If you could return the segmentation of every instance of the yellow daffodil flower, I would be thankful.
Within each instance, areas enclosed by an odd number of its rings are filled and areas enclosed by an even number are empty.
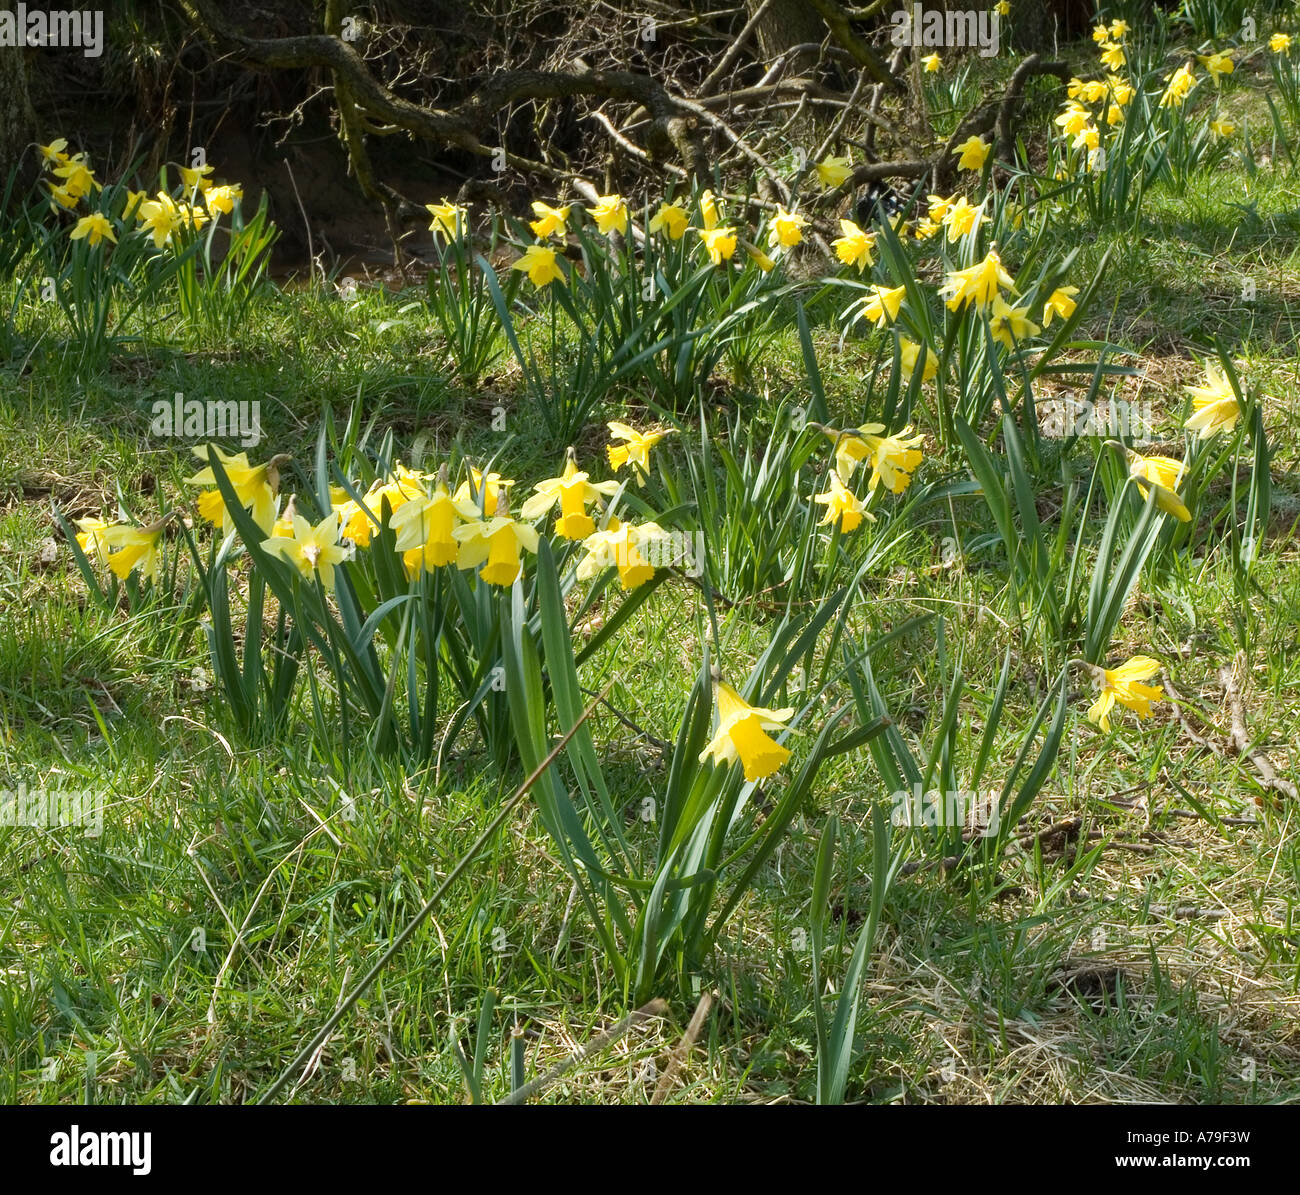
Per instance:
[[[174,232],[182,226],[184,217],[182,212],[170,195],[163,191],[158,191],[156,199],[144,201],[137,209],[137,218],[143,227],[151,233],[155,247],[161,249],[171,238]]]
[[[706,231],[714,230],[720,222],[720,206],[712,190],[705,189],[698,198],[702,224]]]
[[[327,591],[333,592],[335,584],[334,569],[354,557],[353,546],[339,544],[339,522],[332,512],[314,526],[300,514],[293,515],[293,535],[272,535],[261,543],[263,551],[293,565],[303,578],[309,578],[315,573]]]
[[[467,216],[467,209],[451,200],[444,198],[441,203],[425,205],[432,218],[429,229],[434,235],[435,242],[439,236],[449,242],[460,238],[465,227]]]
[[[1014,348],[1017,341],[1022,342],[1041,331],[1040,327],[1028,317],[1028,307],[1012,308],[999,296],[994,297],[989,318],[991,337],[1009,350]]]
[[[107,526],[99,534],[104,544],[113,550],[108,561],[109,567],[119,579],[124,580],[138,566],[142,577],[158,584],[160,579],[161,559],[159,550],[162,532],[166,518],[150,525],[142,527],[127,523],[118,523]]]
[[[41,155],[43,168],[49,168],[56,164],[63,164],[69,161],[69,155],[65,152],[68,144],[66,138],[57,138],[47,145],[38,145],[37,147]],[[1274,38],[1286,36],[1279,34],[1275,34]]]
[[[207,190],[212,184],[207,176],[214,172],[214,168],[210,163],[197,167],[190,167],[180,166],[179,171],[186,192],[191,195],[196,191],[202,192]]]
[[[643,484],[648,474],[648,462],[651,449],[667,435],[672,434],[671,430],[658,430],[642,433],[621,422],[611,421],[606,424],[613,439],[626,441],[626,444],[611,444],[606,447],[611,468],[616,472],[629,462],[634,468],[639,484]]]
[[[96,212],[79,219],[70,235],[71,239],[76,240],[86,238],[90,247],[97,247],[105,237],[115,244],[117,239],[110,222],[102,213]]]
[[[728,684],[718,681],[717,689],[718,727],[714,737],[699,755],[700,762],[711,759],[718,764],[733,764],[738,761],[742,764],[746,781],[752,782],[766,778],[776,772],[790,756],[790,751],[770,737],[766,731],[783,730],[794,713],[793,708],[774,710],[751,706]]]
[[[483,517],[490,518],[499,513],[503,513],[510,489],[515,483],[513,479],[505,479],[497,472],[489,472],[485,478],[480,471],[471,466],[469,479],[461,483],[455,492],[454,499],[458,504],[468,504],[476,508],[481,508]]]
[[[941,220],[947,229],[947,241],[952,243],[969,233],[975,226],[977,220],[988,223],[989,217],[982,214],[980,208],[970,205],[964,196],[959,196],[946,210]]]
[[[384,517],[383,508],[386,503],[391,516],[410,501],[428,496],[425,486],[428,475],[408,469],[399,462],[394,463],[393,471],[384,478],[375,480],[363,496],[363,504],[350,499],[337,509],[337,519],[340,524],[342,536],[354,542],[357,546],[368,547],[373,533]]]
[[[929,55],[921,58],[920,61],[926,73],[937,73],[941,68],[941,60],[940,56],[937,52],[933,52]]]
[[[515,521],[505,513],[488,519],[468,522],[454,529],[452,533],[461,545],[457,563],[458,568],[465,570],[482,566],[479,575],[487,583],[503,587],[510,587],[522,572],[521,553],[523,549],[536,554],[539,538],[537,530],[525,523]]]
[[[719,227],[717,228],[696,230],[704,245],[712,264],[718,265],[731,259],[736,249],[737,238],[733,227]]]
[[[1123,47],[1116,42],[1108,40],[1101,45],[1101,51],[1100,59],[1104,66],[1113,71],[1119,69],[1126,64],[1126,55]]]
[[[232,212],[236,201],[241,201],[244,195],[241,184],[226,184],[218,186],[211,186],[203,192],[203,199],[209,214],[223,213],[228,214]]]
[[[816,174],[822,186],[827,189],[832,189],[840,186],[852,176],[853,171],[851,160],[848,156],[839,157],[828,156],[815,165]]]
[[[973,303],[976,308],[981,310],[989,306],[999,294],[1002,287],[1014,290],[1014,283],[1003,267],[996,251],[991,249],[982,261],[966,269],[948,272],[939,294],[951,296],[946,299],[946,306],[952,311],[964,304]]]
[[[842,218],[839,223],[842,235],[833,241],[832,245],[840,261],[846,265],[856,266],[860,273],[872,263],[876,235],[863,229],[853,221]]]
[[[572,540],[583,540],[595,533],[594,520],[587,513],[587,505],[614,494],[620,488],[617,481],[590,483],[588,473],[578,470],[575,452],[571,447],[566,454],[566,463],[561,476],[544,480],[536,484],[534,495],[525,500],[520,510],[520,518],[531,522],[548,511],[558,502],[561,509],[555,525],[555,533],[562,538]]]
[[[1236,130],[1236,126],[1231,121],[1225,120],[1210,120],[1209,127],[1218,137],[1226,139],[1232,137]]]
[[[1270,36],[1268,44],[1269,50],[1275,53],[1282,53],[1287,52],[1290,48],[1292,40],[1290,36],[1283,32],[1275,32]]]
[[[439,567],[456,563],[461,545],[452,532],[467,512],[452,497],[447,488],[444,469],[440,473],[431,492],[412,498],[391,515],[390,525],[396,533],[395,550],[402,554],[408,577],[414,577],[422,569],[430,572]],[[476,520],[479,512],[475,508],[469,514]]]
[[[991,146],[978,136],[972,136],[956,147],[955,151],[959,156],[957,169],[977,172],[981,171],[990,152]]]
[[[1189,65],[1184,64],[1166,78],[1167,85],[1160,101],[1159,107],[1181,107],[1190,91],[1196,86],[1197,81]]]
[[[905,377],[910,381],[923,347],[904,337],[900,337],[900,367]],[[937,354],[926,350],[922,376],[922,382],[931,381],[937,375],[939,364]]]
[[[194,447],[193,452],[200,461],[210,461],[213,454],[219,460],[243,508],[249,510],[254,521],[264,533],[269,534],[276,517],[276,495],[279,489],[280,468],[292,458],[282,454],[259,466],[250,465],[246,453],[227,455],[215,444]],[[218,488],[206,489],[198,496],[197,504],[200,515],[214,526],[220,524],[224,535],[234,531],[234,521]],[[186,485],[216,486],[216,478],[211,463],[191,477],[183,479]]]
[[[680,240],[686,231],[689,221],[686,211],[676,202],[670,203],[665,201],[649,222],[648,231],[653,234],[665,230],[672,241]]]
[[[1131,450],[1125,449],[1131,475],[1137,482],[1137,487],[1144,501],[1148,495],[1148,487],[1143,482],[1149,482],[1155,487],[1157,506],[1184,522],[1190,521],[1191,514],[1176,492],[1185,470],[1184,462],[1160,455],[1145,456]]]
[[[103,534],[109,525],[105,521],[97,517],[87,517],[76,520],[76,525],[80,530],[76,537],[76,541],[83,554],[89,559],[94,559],[103,564],[108,562],[109,549]]]
[[[814,495],[814,501],[827,506],[825,516],[819,521],[819,525],[837,523],[840,531],[845,534],[853,532],[865,518],[874,522],[874,517],[867,511],[864,503],[848,489],[835,470],[828,472],[828,489],[823,493]]]
[[[1162,700],[1163,686],[1150,686],[1143,683],[1158,674],[1161,668],[1160,662],[1147,656],[1135,656],[1114,670],[1092,667],[1093,676],[1101,685],[1101,693],[1088,711],[1088,719],[1107,732],[1111,730],[1109,714],[1116,702],[1133,711],[1142,719],[1149,718],[1151,702]]]
[[[629,225],[629,215],[627,206],[621,195],[611,194],[598,197],[595,208],[586,209],[595,220],[600,234],[607,235],[615,231],[626,236]]]
[[[535,244],[528,247],[517,261],[513,263],[511,268],[515,270],[526,271],[533,284],[540,289],[557,280],[563,281],[564,273],[558,264],[556,251],[539,244]]]
[[[1234,428],[1241,414],[1238,400],[1226,375],[1209,362],[1205,365],[1206,385],[1202,387],[1184,387],[1193,400],[1193,413],[1183,425],[1185,429],[1196,432],[1199,439],[1206,439],[1221,431],[1230,431]]]
[[[1044,304],[1043,319],[1043,327],[1050,325],[1054,317],[1058,316],[1064,320],[1068,320],[1076,308],[1076,303],[1073,297],[1079,293],[1079,288],[1072,286],[1064,286],[1054,290]]]
[[[617,567],[621,589],[627,591],[633,590],[651,579],[656,571],[652,562],[645,557],[641,549],[667,540],[670,534],[653,521],[634,526],[611,516],[604,530],[594,532],[584,539],[583,546],[587,554],[576,569],[576,578],[584,581],[592,579],[608,567]]]
[[[568,205],[560,207],[552,207],[539,201],[532,201],[531,208],[538,219],[529,223],[530,228],[536,237],[543,239],[553,235],[563,236],[567,230],[567,220],[570,209]]]
[[[793,247],[801,242],[803,235],[802,230],[808,221],[803,215],[787,211],[783,205],[778,205],[776,214],[771,217],[768,233],[769,246]]]
[[[871,321],[879,328],[897,319],[898,313],[906,293],[906,286],[901,286],[891,289],[875,285],[869,288],[870,297],[863,306],[860,313],[861,317]]]
[[[1221,52],[1204,55],[1198,55],[1197,59],[1206,69],[1217,87],[1221,76],[1233,73],[1235,65],[1230,52]]]

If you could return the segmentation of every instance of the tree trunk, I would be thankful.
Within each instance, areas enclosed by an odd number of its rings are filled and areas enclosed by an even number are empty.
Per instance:
[[[755,34],[763,59],[769,64],[782,53],[797,45],[821,42],[826,36],[826,27],[816,10],[801,0],[775,0],[757,26]],[[763,0],[745,0],[747,12],[751,18]]]
[[[33,170],[33,159],[28,151],[35,135],[35,118],[29,98],[23,50],[15,48],[0,49],[0,189],[15,164],[28,154],[24,166],[24,174]]]

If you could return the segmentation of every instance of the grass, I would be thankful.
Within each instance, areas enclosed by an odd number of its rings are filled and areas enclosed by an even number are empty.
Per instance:
[[[13,905],[0,919],[0,1101],[31,1103],[229,1103],[256,1099],[392,940],[487,824],[515,778],[496,775],[470,732],[422,769],[299,734],[257,749],[239,743],[215,695],[203,632],[181,606],[105,613],[90,602],[64,545],[50,557],[51,501],[70,518],[99,512],[122,496],[147,513],[193,469],[186,444],[149,435],[150,403],[171,396],[261,400],[266,451],[293,452],[297,471],[310,461],[321,409],[342,418],[356,398],[379,431],[392,429],[404,461],[419,441],[436,460],[453,444],[523,480],[551,475],[558,452],[534,439],[520,377],[504,360],[473,390],[452,382],[431,318],[404,296],[363,291],[356,305],[306,287],[265,293],[229,343],[180,351],[146,329],[167,327],[166,307],[141,312],[146,341],[89,377],[60,354],[54,316],[27,310],[0,378],[0,786],[86,788],[107,796],[103,830],[0,828],[0,877]],[[1145,371],[1137,383],[1171,419],[1214,336],[1225,337],[1264,388],[1274,487],[1270,526],[1244,610],[1226,550],[1182,559],[1134,592],[1110,657],[1148,651],[1165,662],[1184,702],[1105,737],[1086,722],[1087,686],[1071,690],[1065,748],[997,875],[979,883],[915,857],[888,897],[860,1013],[848,1098],[873,1103],[1115,1102],[1270,1103],[1300,1098],[1300,830],[1296,805],[1263,788],[1248,758],[1223,748],[1234,714],[1218,672],[1234,666],[1249,740],[1294,782],[1300,698],[1300,558],[1294,300],[1300,293],[1296,176],[1279,165],[1252,178],[1237,166],[1198,175],[1179,195],[1156,189],[1134,228],[1061,230],[1057,253],[1080,245],[1079,278],[1112,253],[1087,335],[1125,345]],[[529,1078],[570,1056],[626,1012],[542,826],[526,802],[358,1004],[290,1091],[303,1102],[462,1102],[486,993],[498,994],[480,1054],[485,1098],[509,1094],[511,1034],[522,1034]],[[810,1101],[816,1085],[808,904],[822,823],[834,811],[843,827],[822,971],[839,982],[869,904],[872,806],[885,795],[863,752],[828,762],[812,800],[729,924],[699,984],[719,997],[668,1098],[691,1103]],[[990,529],[982,503],[927,507],[871,574],[855,631],[873,638],[916,614],[935,615],[974,695],[992,693],[1008,647],[1012,674],[990,766],[1001,777],[1049,683],[1023,648],[999,552],[945,555],[955,517],[965,540]],[[695,589],[676,579],[662,586],[582,673],[591,691],[615,681],[594,733],[634,834],[654,835],[638,813],[684,705],[709,630]],[[647,1102],[694,1008],[677,998],[667,1020],[642,1023],[554,1083],[544,1101]],[[885,702],[912,747],[932,742],[943,717],[944,670],[929,630],[894,641],[873,663]],[[719,400],[769,424],[783,404],[807,398],[799,338],[789,327],[760,354],[748,385],[722,382]],[[833,418],[855,423],[875,343],[813,328]],[[728,659],[750,660],[765,646],[772,616],[759,602],[721,611]],[[988,710],[973,697],[961,706],[959,755],[969,765]],[[928,460],[926,480],[965,473],[957,453]],[[507,408],[506,433],[490,430],[495,405]],[[1258,283],[1253,303],[1239,301],[1242,276]],[[578,446],[592,460],[601,436]]]

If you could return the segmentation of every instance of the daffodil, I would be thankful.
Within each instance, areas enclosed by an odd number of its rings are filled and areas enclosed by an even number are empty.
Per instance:
[[[76,520],[76,526],[81,529],[75,538],[80,549],[88,559],[93,558],[102,564],[107,563],[109,551],[103,535],[109,524],[97,517],[87,517]]]
[[[720,222],[720,206],[712,190],[707,189],[699,196],[699,205],[702,224],[705,230],[714,230]]]
[[[960,196],[945,211],[941,221],[947,228],[947,241],[953,243],[968,233],[975,227],[977,219],[986,223],[989,217],[982,215],[980,207],[970,205],[964,196]]]
[[[49,191],[50,198],[61,208],[68,210],[75,208],[78,202],[78,196],[72,194],[63,187],[51,185]]]
[[[241,201],[244,195],[241,184],[212,185],[203,192],[203,199],[209,214],[222,213],[228,214],[232,212],[236,201]]]
[[[1010,0],[1000,0],[995,6],[995,11],[1001,16],[1005,17],[1010,15],[1011,9]]]
[[[774,710],[751,706],[728,684],[719,680],[717,687],[718,726],[714,737],[699,755],[700,763],[710,758],[717,764],[741,762],[746,781],[753,782],[766,778],[776,772],[790,756],[790,751],[770,737],[767,731],[782,730],[794,713],[793,708]]]
[[[718,265],[725,261],[730,260],[736,250],[737,240],[734,228],[728,227],[719,227],[717,228],[696,230],[702,241],[713,265]]]
[[[1236,126],[1231,121],[1225,120],[1210,120],[1209,127],[1216,136],[1226,139],[1232,137],[1236,130]]]
[[[856,266],[859,272],[872,263],[875,240],[874,234],[863,229],[853,221],[842,218],[839,223],[842,235],[833,241],[832,245],[840,261],[847,265]]]
[[[1093,676],[1101,685],[1101,693],[1088,711],[1088,719],[1107,732],[1111,730],[1109,714],[1116,703],[1135,712],[1142,719],[1149,718],[1151,702],[1163,699],[1163,688],[1142,683],[1157,675],[1161,668],[1160,662],[1147,656],[1136,656],[1114,669],[1092,668]]]
[[[262,465],[254,466],[250,464],[246,453],[227,455],[214,444],[195,447],[192,452],[201,461],[211,461],[213,454],[220,462],[242,508],[249,510],[254,522],[264,533],[269,534],[276,517],[276,496],[279,488],[280,468],[291,459],[285,455],[278,455]],[[222,526],[223,535],[235,530],[233,518],[219,488],[206,489],[198,496],[197,504],[200,515],[211,524]],[[217,479],[210,463],[192,477],[184,479],[185,484],[214,487]]]
[[[175,231],[183,226],[183,213],[174,200],[165,191],[158,191],[156,199],[146,201],[140,204],[137,210],[137,218],[143,227],[151,233],[155,247],[161,249],[170,239]]]
[[[398,461],[386,477],[374,481],[364,495],[362,503],[350,500],[337,509],[336,517],[341,527],[341,535],[362,547],[368,547],[373,533],[384,516],[383,511],[386,503],[391,516],[409,501],[428,496],[425,484],[428,475],[406,468]]]
[[[428,229],[435,234],[435,242],[439,236],[449,242],[460,238],[465,227],[467,212],[466,208],[445,197],[441,203],[425,205],[432,218]]]
[[[787,211],[783,205],[778,205],[776,214],[771,217],[768,233],[769,246],[793,247],[801,242],[803,234],[802,230],[808,221],[804,215]]]
[[[1184,64],[1166,78],[1167,85],[1160,101],[1159,107],[1181,107],[1190,91],[1195,87],[1197,81],[1189,65]]]
[[[1063,111],[1054,118],[1054,123],[1061,127],[1063,136],[1074,137],[1089,125],[1091,117],[1087,109],[1077,103],[1068,104]]]
[[[649,222],[648,231],[654,234],[664,230],[673,241],[680,240],[686,231],[689,221],[686,211],[677,203],[665,201]]]
[[[1193,413],[1183,425],[1185,429],[1196,432],[1199,439],[1206,439],[1221,431],[1232,431],[1240,416],[1240,407],[1233,389],[1225,374],[1208,361],[1205,366],[1206,384],[1202,387],[1184,387],[1193,400]]]
[[[1211,76],[1216,86],[1220,83],[1220,76],[1231,74],[1236,67],[1230,52],[1222,51],[1206,55],[1198,55],[1197,59],[1206,69]]]
[[[982,310],[988,306],[999,296],[1000,288],[1014,289],[1014,282],[1002,265],[996,250],[991,249],[982,261],[969,268],[948,272],[939,294],[949,296],[946,301],[947,307],[952,310],[969,303]]]
[[[850,158],[846,156],[842,157],[828,156],[815,165],[815,170],[820,183],[825,188],[830,189],[840,186],[852,176],[853,170]]]
[[[924,69],[928,73],[937,73],[941,68],[941,60],[940,56],[937,52],[933,52],[929,55],[921,58],[920,61]]]
[[[1118,41],[1125,37],[1130,30],[1130,27],[1126,21],[1122,19],[1117,19],[1111,25],[1109,30],[1111,38]]]
[[[856,429],[841,430],[815,425],[835,443],[837,473],[841,481],[847,484],[858,463],[869,459],[873,468],[867,489],[874,490],[883,481],[887,489],[896,494],[905,490],[910,483],[911,475],[924,459],[917,446],[924,442],[921,435],[912,436],[910,425],[897,434],[881,435],[885,430],[882,424],[868,424]]]
[[[1150,482],[1155,488],[1157,505],[1164,511],[1185,522],[1190,521],[1191,514],[1176,492],[1185,470],[1184,462],[1158,455],[1147,456],[1125,449],[1130,471],[1144,500],[1148,497],[1148,487],[1142,482]]]
[[[923,346],[915,343],[905,337],[900,337],[900,367],[905,377],[910,380],[915,370],[917,361],[923,350]],[[937,354],[925,349],[924,364],[922,368],[922,382],[929,382],[937,375],[939,364]]]
[[[626,442],[622,444],[611,444],[606,447],[611,468],[616,472],[626,464],[632,464],[639,484],[643,484],[648,472],[648,462],[651,449],[671,431],[658,430],[642,433],[621,422],[611,421],[606,423],[612,438]]]
[[[539,201],[533,201],[530,208],[539,219],[530,222],[529,226],[537,238],[544,239],[553,235],[563,236],[567,230],[568,205],[556,208]]]
[[[86,239],[91,247],[97,247],[105,237],[114,244],[117,240],[112,225],[106,216],[99,212],[95,212],[79,219],[70,236],[72,240]]]
[[[98,185],[91,170],[86,163],[85,154],[79,154],[54,168],[53,174],[64,179],[64,189],[71,195],[78,197],[86,196]]]
[[[561,507],[555,526],[556,535],[571,540],[584,540],[595,532],[594,519],[586,512],[587,505],[614,494],[619,488],[618,481],[590,482],[588,473],[578,470],[575,452],[570,448],[567,453],[565,466],[562,475],[536,483],[534,495],[525,500],[519,514],[523,520],[533,521],[548,511],[558,502]]]
[[[629,215],[627,206],[621,195],[611,194],[598,197],[595,208],[586,209],[595,220],[600,233],[606,235],[614,231],[626,235],[629,225]]]
[[[453,533],[459,522],[468,514],[477,519],[477,509],[468,512],[449,493],[443,468],[430,492],[412,498],[391,515],[390,524],[396,534],[394,547],[402,556],[407,575],[414,578],[421,569],[430,572],[439,567],[456,563],[461,545]]]
[[[539,539],[537,530],[526,523],[515,521],[505,512],[488,519],[468,522],[454,529],[452,534],[461,544],[456,567],[465,570],[482,566],[479,576],[487,583],[503,587],[511,586],[522,571],[521,551],[536,553]]]
[[[755,245],[741,238],[739,243],[744,249],[748,257],[752,261],[765,273],[769,272],[774,269],[776,264],[775,260]]]
[[[874,285],[869,288],[869,297],[862,307],[860,314],[862,318],[872,321],[878,328],[897,319],[898,313],[906,293],[906,286],[901,286],[892,289]]]
[[[958,163],[958,169],[978,172],[982,170],[990,151],[991,146],[978,136],[972,136],[957,146],[955,152],[959,154]]]
[[[996,296],[993,301],[989,317],[990,333],[993,339],[1008,349],[1013,349],[1016,342],[1025,340],[1042,330],[1029,317],[1027,307],[1013,308],[1004,301],[1000,296]]]
[[[1289,51],[1292,41],[1291,36],[1283,32],[1275,32],[1270,36],[1268,44],[1269,50],[1275,53],[1283,53]]]
[[[260,544],[264,551],[293,565],[304,579],[316,574],[326,590],[332,592],[335,585],[334,571],[337,566],[353,558],[354,548],[350,545],[339,544],[339,521],[332,512],[314,526],[305,517],[295,514],[293,518],[293,532],[292,536],[272,535]]]
[[[1093,41],[1099,45],[1109,40],[1111,36],[1110,28],[1107,24],[1103,23],[1094,27],[1091,35]]]
[[[49,168],[56,164],[66,163],[69,159],[69,155],[65,152],[68,144],[66,138],[57,138],[47,145],[38,145],[37,147],[41,155],[43,168]],[[1275,34],[1274,38],[1286,36],[1281,34]]]
[[[166,518],[149,525],[142,527],[127,523],[111,524],[98,533],[103,543],[113,551],[108,560],[109,567],[119,579],[125,580],[132,571],[138,568],[141,576],[157,584],[160,578],[161,562],[159,550],[162,532]]]
[[[491,518],[504,508],[510,489],[515,483],[513,479],[506,479],[496,472],[489,472],[485,477],[479,470],[470,467],[470,478],[460,484],[455,493],[454,498],[457,503],[468,503],[481,509],[484,517]]]
[[[1136,89],[1128,82],[1117,76],[1109,76],[1107,82],[1109,93],[1120,106],[1126,106],[1136,93]]]
[[[1107,41],[1101,44],[1101,62],[1110,70],[1117,70],[1126,63],[1126,57],[1124,49],[1121,45],[1113,41]]]
[[[1054,318],[1058,316],[1063,320],[1068,320],[1075,310],[1077,306],[1073,296],[1079,294],[1079,288],[1072,286],[1063,286],[1055,289],[1044,304],[1043,319],[1043,327],[1049,326]]]
[[[528,247],[520,258],[512,264],[512,269],[526,271],[533,284],[540,289],[557,280],[563,281],[564,273],[558,264],[556,251],[539,244],[535,244]]]
[[[196,191],[206,191],[212,184],[207,176],[213,173],[214,167],[209,164],[195,167],[178,167],[186,193],[192,194]]]
[[[670,534],[654,522],[632,525],[610,516],[606,527],[587,536],[582,543],[587,553],[576,570],[578,580],[589,580],[610,566],[617,568],[621,588],[626,591],[635,589],[653,577],[656,570],[653,563],[643,553],[642,549],[666,541]]]
[[[864,503],[849,490],[836,471],[830,471],[828,475],[828,489],[823,493],[814,495],[814,501],[827,507],[825,516],[819,521],[819,525],[837,523],[840,531],[845,534],[853,532],[861,523],[864,517],[874,522],[874,517],[867,511]]]

